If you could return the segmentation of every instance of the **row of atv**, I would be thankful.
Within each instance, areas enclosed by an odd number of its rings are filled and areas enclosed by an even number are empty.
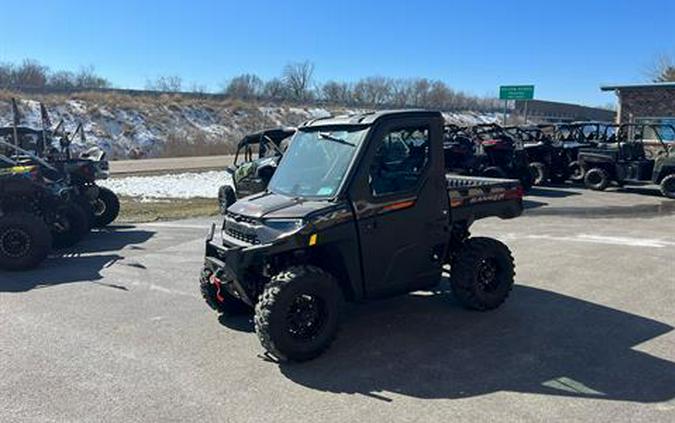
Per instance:
[[[675,129],[667,125],[633,124],[616,125],[605,122],[584,121],[568,123],[501,127],[496,124],[482,124],[465,127],[449,124],[444,127],[444,154],[447,171],[460,175],[518,179],[526,190],[533,185],[561,184],[568,181],[585,183],[588,188],[601,191],[613,183],[620,186],[632,183],[655,183],[660,185],[663,195],[670,198],[675,196],[674,158],[670,153],[668,141],[673,140]],[[238,199],[265,190],[295,132],[296,128],[282,127],[264,130],[247,135],[238,142],[234,164],[226,169],[232,179],[219,188],[219,203],[222,214]]]
[[[535,184],[540,185],[550,182],[559,183],[569,180],[576,182],[583,182],[586,187],[593,190],[603,190],[612,185],[617,186],[651,184],[659,185],[662,195],[668,198],[675,198],[675,156],[673,152],[675,137],[675,127],[667,124],[636,123],[622,124],[610,124],[598,122],[580,122],[571,124],[549,125],[541,125],[534,127],[509,127],[504,129],[521,143],[526,154]]]
[[[120,208],[118,196],[108,189],[97,185],[96,181],[108,177],[108,164],[104,152],[97,148],[91,149],[75,157],[71,154],[71,139],[78,132],[84,137],[81,124],[72,135],[60,130],[62,123],[53,130],[49,128],[38,129],[14,126],[0,128],[0,270],[26,270],[38,266],[53,249],[67,248],[76,244],[86,236],[92,228],[100,228],[112,223],[118,216]]]

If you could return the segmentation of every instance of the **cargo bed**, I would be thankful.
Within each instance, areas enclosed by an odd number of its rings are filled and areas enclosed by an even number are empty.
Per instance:
[[[498,217],[504,219],[514,218],[522,214],[523,206],[522,200],[524,191],[521,183],[517,180],[465,176],[445,174],[451,213],[453,221],[465,221],[470,223],[477,219],[488,217]]]

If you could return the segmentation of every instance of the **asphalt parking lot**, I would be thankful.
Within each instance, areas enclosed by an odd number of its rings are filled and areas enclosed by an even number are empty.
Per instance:
[[[0,274],[0,421],[402,421],[513,420],[675,421],[675,203],[646,188],[598,193],[570,187],[537,189],[528,198],[526,215],[511,221],[491,219],[476,224],[473,233],[498,237],[510,246],[516,259],[518,285],[503,307],[487,314],[462,310],[442,283],[437,293],[420,293],[347,308],[337,340],[325,356],[305,364],[278,364],[264,359],[249,317],[220,319],[201,300],[196,286],[209,219],[122,226],[95,233],[64,257],[52,257],[36,272]]]

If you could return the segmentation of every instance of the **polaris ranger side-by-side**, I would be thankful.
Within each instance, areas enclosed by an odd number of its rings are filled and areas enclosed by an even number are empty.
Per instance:
[[[462,304],[472,309],[486,310],[498,307],[508,296],[514,282],[514,262],[508,247],[495,239],[469,236],[469,228],[476,219],[487,217],[513,218],[521,214],[523,189],[519,181],[447,175],[445,171],[443,152],[443,116],[437,111],[392,111],[313,120],[299,128],[266,191],[240,200],[228,208],[219,239],[214,238],[214,224],[206,242],[205,264],[200,279],[201,292],[210,306],[225,314],[253,308],[256,333],[263,347],[280,360],[302,361],[316,357],[328,347],[336,334],[339,305],[342,300],[363,301],[435,287],[440,281],[444,266],[449,265],[451,289]]]

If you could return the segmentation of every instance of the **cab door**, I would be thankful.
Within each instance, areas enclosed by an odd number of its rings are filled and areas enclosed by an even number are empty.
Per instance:
[[[392,295],[434,285],[440,280],[446,241],[449,235],[449,207],[443,166],[441,125],[432,125],[429,119],[398,119],[390,123],[381,123],[372,133],[368,148],[356,178],[351,195],[354,200],[354,207],[361,244],[362,263],[365,295],[370,298]]]

